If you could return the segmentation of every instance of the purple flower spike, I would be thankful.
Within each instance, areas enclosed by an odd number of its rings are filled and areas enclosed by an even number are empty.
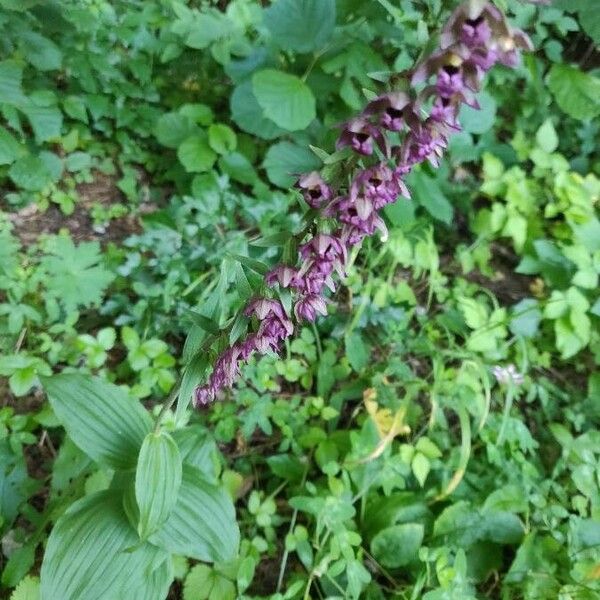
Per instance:
[[[404,179],[414,166],[427,161],[437,167],[451,134],[460,128],[457,117],[463,104],[478,108],[475,94],[480,88],[484,74],[498,62],[510,66],[517,64],[520,49],[531,49],[531,42],[523,32],[511,29],[499,9],[485,0],[467,0],[453,13],[442,32],[440,49],[421,62],[410,74],[410,82],[405,81],[402,89],[383,94],[368,104],[361,115],[345,123],[336,145],[338,149],[349,147],[362,156],[372,156],[377,146],[385,158],[382,163],[372,159],[351,160],[349,164],[358,165],[354,173],[347,173],[350,184],[341,182],[339,191],[333,189],[317,171],[302,175],[297,184],[309,206],[319,210],[307,213],[312,218],[317,211],[318,219],[307,224],[305,231],[326,230],[334,233],[317,233],[299,248],[299,265],[278,265],[265,276],[265,285],[291,289],[294,305],[293,313],[297,322],[314,322],[318,315],[327,315],[326,288],[335,292],[334,274],[344,278],[349,249],[379,230],[382,240],[387,239],[387,229],[379,211],[401,196],[410,197]],[[194,405],[200,407],[212,403],[223,389],[232,387],[244,363],[255,353],[279,352],[282,342],[293,334],[294,324],[279,300],[259,296],[245,307],[245,314],[253,318],[250,325],[253,330],[218,356],[207,382],[195,390]],[[516,386],[522,379],[521,374],[497,367],[494,373],[500,382],[511,376]],[[392,86],[404,75],[399,74],[389,80]],[[392,137],[386,131],[397,132]]]
[[[298,321],[309,321],[311,322],[315,320],[318,313],[326,317],[327,313],[326,302],[322,296],[315,294],[311,294],[302,297],[295,305],[294,310],[295,315]]]

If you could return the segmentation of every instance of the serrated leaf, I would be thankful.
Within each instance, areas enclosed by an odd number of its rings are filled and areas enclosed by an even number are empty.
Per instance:
[[[52,175],[42,160],[36,156],[25,156],[16,160],[9,169],[8,174],[13,183],[19,188],[29,191],[39,191],[52,182]]]
[[[75,444],[96,462],[111,469],[124,470],[135,468],[139,451],[146,434],[152,430],[152,419],[138,402],[127,395],[122,389],[99,378],[77,374],[61,374],[45,378],[42,382],[55,414]]]
[[[18,585],[11,595],[9,600],[40,600],[40,581],[38,577],[26,576]]]
[[[316,118],[316,104],[314,96],[310,88],[299,77],[271,69],[265,69],[254,74],[252,78],[253,92],[265,116],[280,127],[289,131],[295,131],[304,129]]]
[[[58,235],[48,241],[46,248],[48,253],[39,263],[48,276],[44,280],[48,293],[59,301],[64,307],[67,312],[73,312],[79,306],[89,306],[99,303],[106,288],[116,276],[102,265],[103,257],[98,242],[83,242],[76,247],[70,237]]]
[[[184,463],[182,481],[178,500],[167,522],[158,532],[150,537],[149,541],[173,553],[204,561],[226,561],[236,556],[239,543],[239,530],[235,518],[235,511],[229,495],[221,488],[209,482],[200,470]]]
[[[120,495],[113,490],[93,494],[74,503],[57,522],[48,540],[41,571],[41,590],[43,599],[80,600],[130,599],[133,589],[142,594],[146,586],[146,580],[153,577],[152,573],[166,558],[165,553],[149,544],[139,544],[139,538],[124,514]]]
[[[178,447],[172,437],[167,432],[149,433],[144,440],[138,458],[135,481],[135,493],[139,512],[138,533],[141,539],[145,539],[161,527],[168,520],[177,500],[182,477],[182,462]]]
[[[548,86],[560,108],[567,114],[574,118],[582,120],[590,119],[600,113],[600,79],[592,75],[582,72],[578,68],[563,64],[554,64],[550,70],[547,79]]]

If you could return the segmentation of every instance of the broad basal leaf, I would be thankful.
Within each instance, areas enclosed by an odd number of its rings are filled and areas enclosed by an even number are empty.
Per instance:
[[[289,131],[294,131],[305,129],[313,120],[316,116],[316,106],[315,99],[311,90],[299,77],[271,69],[265,69],[255,74],[252,79],[254,94],[265,116],[279,126]]]
[[[141,538],[145,539],[165,523],[176,503],[182,476],[182,462],[178,446],[168,432],[149,433],[144,440],[140,452],[136,469],[135,488],[136,499],[139,510],[138,532]]]
[[[146,435],[151,430],[152,420],[140,404],[127,395],[122,389],[99,378],[77,374],[62,374],[42,379],[54,412],[75,444],[91,458],[99,463],[112,469],[123,470],[135,468],[139,451]]]
[[[141,545],[123,510],[121,497],[113,490],[96,493],[74,503],[57,522],[48,540],[41,571],[41,582],[42,600],[128,600],[137,596],[146,599],[147,595],[137,595],[144,589],[146,580],[154,577],[153,573],[167,558],[164,552],[146,543]]]
[[[304,53],[321,48],[327,43],[333,33],[336,17],[336,7],[335,0],[278,0],[265,11],[265,22],[273,38],[282,49]]]
[[[204,561],[226,561],[236,556],[239,543],[239,529],[235,519],[235,511],[231,499],[225,490],[210,483],[198,468],[184,464],[182,481],[177,502],[166,524],[155,534],[148,538],[150,542],[174,554],[179,554]]]
[[[264,116],[263,110],[259,104],[254,94],[251,81],[245,81],[234,89],[230,99],[230,106],[233,120],[242,130],[255,135],[263,139],[273,139],[284,133],[275,123]]]

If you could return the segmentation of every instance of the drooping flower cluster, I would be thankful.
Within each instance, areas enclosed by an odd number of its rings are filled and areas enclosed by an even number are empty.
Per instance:
[[[265,276],[265,283],[268,288],[290,289],[294,299],[293,314],[298,322],[314,321],[319,314],[327,314],[325,290],[335,291],[334,274],[343,278],[350,248],[379,230],[384,241],[387,235],[386,225],[380,213],[383,208],[401,197],[411,197],[403,178],[418,164],[427,160],[434,166],[438,166],[451,134],[460,129],[458,114],[463,103],[478,109],[476,96],[486,72],[498,63],[511,67],[518,63],[520,49],[530,49],[530,42],[523,32],[511,29],[500,10],[485,0],[469,0],[454,11],[443,30],[439,49],[409,72],[393,77],[397,87],[371,101],[360,115],[344,124],[337,145],[338,150],[349,148],[356,154],[358,167],[349,185],[335,185],[317,171],[300,176],[298,186],[308,206],[318,211],[316,232],[299,247],[299,264],[280,264]],[[265,297],[252,300],[245,310],[246,315],[256,319],[256,331],[228,348],[218,357],[207,383],[195,390],[195,405],[204,405],[214,400],[222,389],[231,387],[239,374],[240,365],[254,353],[277,352],[282,341],[292,335],[295,326],[280,300]]]

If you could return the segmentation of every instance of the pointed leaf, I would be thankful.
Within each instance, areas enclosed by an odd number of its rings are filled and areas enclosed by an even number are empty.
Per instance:
[[[123,510],[121,497],[113,489],[88,496],[74,503],[57,522],[49,538],[41,570],[41,591],[43,600],[99,600],[132,598],[126,594],[136,586],[139,591],[145,581],[166,557],[164,552],[146,543],[140,545],[138,536],[128,521]]]
[[[135,468],[139,451],[145,436],[152,430],[152,419],[139,403],[127,395],[122,389],[99,378],[75,374],[61,374],[41,379],[55,414],[75,444],[91,458],[99,463],[112,469],[123,470]]]
[[[182,482],[177,503],[166,524],[155,534],[148,538],[150,542],[174,554],[179,554],[204,561],[226,561],[236,556],[239,543],[239,530],[235,518],[235,511],[231,499],[225,490],[210,483],[198,468],[184,464]]]
[[[182,474],[182,462],[178,447],[172,437],[166,432],[148,434],[143,443],[139,455],[135,481],[135,492],[140,514],[138,526],[138,532],[141,538],[145,539],[154,532],[166,522],[177,500]]]

